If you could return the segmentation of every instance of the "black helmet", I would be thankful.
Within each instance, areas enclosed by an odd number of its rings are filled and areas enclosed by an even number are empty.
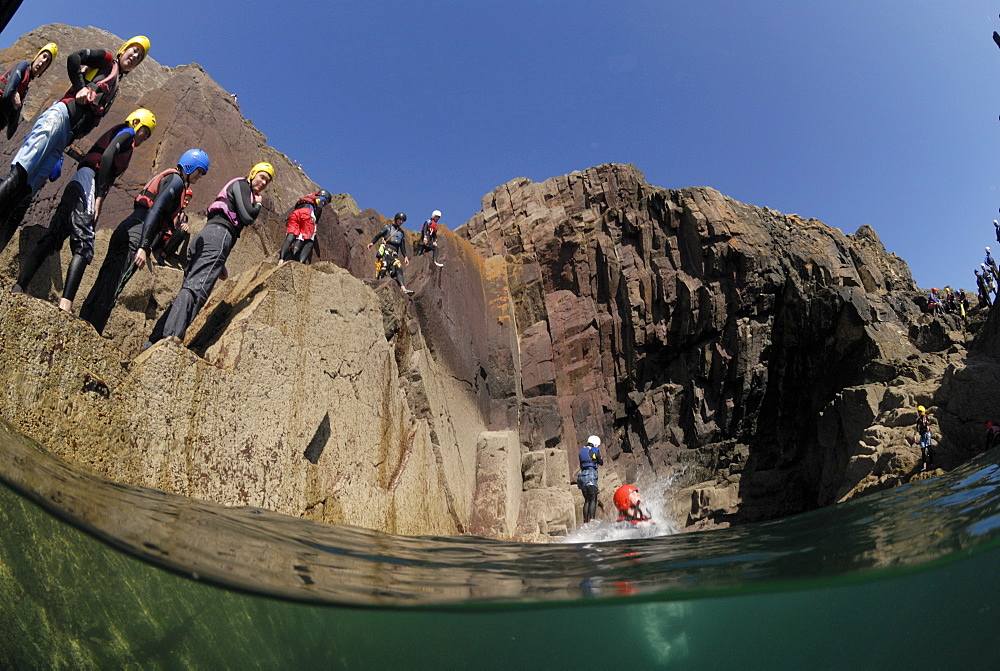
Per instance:
[[[324,189],[320,189],[317,193],[317,197],[324,199],[327,203],[331,202],[332,198],[331,193]]]
[[[394,220],[404,222],[408,219],[405,213],[401,212],[397,212],[394,217]]]

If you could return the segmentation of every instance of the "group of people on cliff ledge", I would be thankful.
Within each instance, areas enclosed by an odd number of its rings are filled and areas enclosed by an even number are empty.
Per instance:
[[[156,323],[146,346],[171,335],[182,339],[218,280],[228,278],[226,262],[241,233],[255,222],[262,209],[262,194],[275,177],[274,165],[260,160],[246,174],[227,180],[205,212],[207,224],[192,238],[186,210],[194,194],[194,187],[210,170],[210,156],[200,148],[184,150],[174,165],[152,176],[134,198],[133,211],[112,232],[106,256],[78,315],[103,334],[116,302],[130,278],[156,256],[159,267],[174,257],[185,275],[178,295]],[[97,48],[80,49],[67,56],[68,89],[40,114],[12,160],[9,174],[0,183],[0,252],[9,243],[42,185],[61,176],[64,153],[73,142],[90,134],[110,112],[122,80],[144,61],[150,50],[150,39],[140,35],[125,41],[115,53]],[[85,271],[94,258],[97,222],[111,185],[129,168],[133,151],[154,134],[157,119],[151,110],[139,107],[101,135],[82,156],[56,207],[46,230],[22,259],[12,293],[23,293],[46,259],[59,251],[68,237],[72,254],[58,307],[70,313]],[[42,46],[31,61],[22,60],[0,75],[0,126],[11,140],[16,132],[31,82],[47,73],[60,51],[54,42]],[[318,255],[317,225],[324,207],[333,199],[329,191],[320,189],[297,200],[288,216],[285,240],[278,254],[280,264],[291,260],[309,264],[314,252]],[[406,215],[400,212],[369,244],[383,240],[378,256],[379,275],[390,274],[408,295],[401,266],[410,264],[401,227]],[[434,211],[422,228],[417,254],[431,251],[435,265],[442,266],[438,259],[438,221],[442,213]]]

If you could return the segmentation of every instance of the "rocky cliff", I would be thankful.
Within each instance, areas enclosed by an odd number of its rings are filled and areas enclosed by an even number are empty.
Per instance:
[[[140,346],[180,285],[181,273],[171,267],[140,273],[128,286],[102,339],[86,324],[53,309],[67,259],[49,261],[23,296],[0,295],[0,415],[62,456],[108,477],[229,504],[263,507],[313,519],[412,534],[469,533],[536,540],[566,533],[578,524],[581,496],[572,483],[579,441],[594,432],[606,441],[600,517],[612,517],[610,495],[621,481],[665,489],[666,514],[693,528],[764,519],[799,512],[919,477],[911,432],[917,403],[932,407],[940,436],[936,465],[949,469],[979,449],[981,424],[995,407],[997,365],[988,354],[967,355],[964,322],[921,314],[907,264],[885,251],[871,226],[848,235],[814,220],[742,204],[707,188],[671,190],[650,186],[633,165],[606,165],[545,181],[513,180],[484,196],[482,211],[456,231],[441,234],[447,266],[438,270],[423,256],[408,267],[408,283],[418,294],[406,301],[391,281],[372,282],[372,257],[363,247],[384,220],[345,196],[320,220],[321,263],[274,265],[288,207],[316,186],[244,119],[233,99],[196,65],[167,69],[149,59],[123,83],[113,116],[143,105],[155,111],[160,125],[110,195],[101,222],[97,256],[80,289],[84,296],[103,257],[108,232],[128,211],[137,188],[191,145],[210,152],[213,170],[199,185],[193,209],[203,208],[227,180],[262,158],[277,165],[278,177],[255,228],[242,237],[229,263],[233,279],[220,283],[183,343],[168,340],[140,354]],[[0,57],[21,59],[52,38],[60,42],[62,56],[84,46],[118,46],[118,38],[94,29],[46,26],[25,36]],[[43,188],[21,231],[0,257],[0,281],[11,285],[20,254],[34,243],[68,177]],[[26,117],[66,83],[57,73],[31,90]]]

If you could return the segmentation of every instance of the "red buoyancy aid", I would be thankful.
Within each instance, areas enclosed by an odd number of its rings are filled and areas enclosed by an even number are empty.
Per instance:
[[[241,180],[246,180],[246,177],[238,177],[231,180],[223,187],[214,201],[209,206],[205,212],[210,218],[214,213],[218,213],[226,218],[238,233],[240,226],[239,218],[229,201],[229,188],[235,183]]]
[[[134,203],[136,207],[144,207],[148,209],[152,207],[158,195],[160,184],[163,178],[170,174],[181,174],[177,168],[170,168],[159,173],[150,179],[136,197]],[[178,201],[177,207],[163,219],[165,221],[172,221],[183,208],[183,195]]]
[[[99,138],[84,157],[80,160],[79,167],[88,167],[97,171],[104,153],[115,137],[123,130],[131,127],[127,124],[123,123],[115,126]],[[127,168],[131,159],[133,147],[131,143],[128,148],[120,152],[114,159],[113,168],[114,178],[119,177]],[[147,207],[153,205],[151,201]]]

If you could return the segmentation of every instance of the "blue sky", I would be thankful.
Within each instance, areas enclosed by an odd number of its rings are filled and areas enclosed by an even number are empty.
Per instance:
[[[387,215],[403,209],[417,225],[435,208],[444,211],[443,223],[456,228],[480,209],[483,194],[517,176],[537,181],[607,162],[634,163],[652,184],[663,187],[710,186],[740,201],[819,219],[852,234],[862,223],[874,226],[887,247],[908,261],[919,286],[974,286],[972,272],[990,243],[1000,252],[992,226],[1000,201],[996,168],[1000,147],[1000,53],[990,36],[1000,25],[1000,3],[980,1],[636,1],[510,2],[438,1],[294,2],[233,1],[142,3],[26,0],[0,39],[0,47],[8,46],[21,34],[49,22],[100,27],[124,38],[140,32],[151,37],[153,58],[167,66],[198,62],[225,88],[238,94],[242,110],[278,149],[298,161],[317,183]]]

